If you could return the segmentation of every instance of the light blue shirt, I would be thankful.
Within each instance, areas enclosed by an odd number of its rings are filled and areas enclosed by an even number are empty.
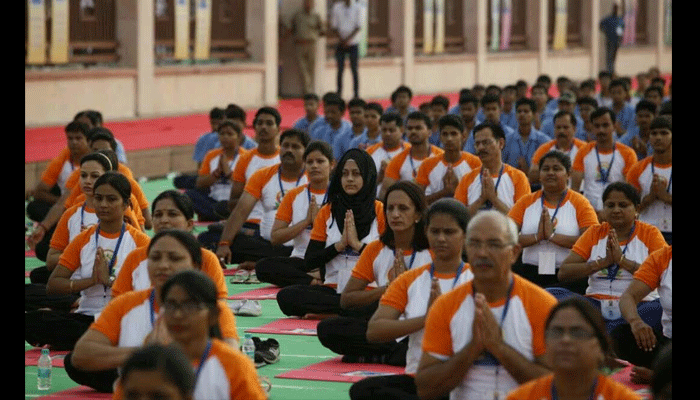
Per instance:
[[[517,116],[515,106],[514,104],[510,112],[501,111],[500,119],[501,125],[509,127],[513,129],[517,129],[518,125]]]
[[[632,148],[632,139],[635,137],[640,138],[639,133],[639,126],[635,125],[627,131],[623,136],[618,139],[619,142],[624,144]],[[644,155],[637,153],[637,156],[639,160],[648,156],[652,155],[653,151],[653,148],[650,141],[647,141],[647,151],[646,155]]]
[[[314,130],[314,135],[316,135],[316,140],[321,140],[330,144],[333,150],[335,160],[339,160],[342,156],[350,147],[350,142],[354,136],[352,130],[352,124],[346,120],[341,120],[341,125],[337,130],[332,128],[325,120],[321,124],[317,125]]]
[[[438,147],[442,148],[442,145],[440,139],[440,133],[439,129],[433,132],[432,132],[428,139],[430,144],[434,145]]]
[[[127,159],[125,150],[123,145],[120,141],[115,138],[116,143],[117,145],[116,150],[115,152],[118,158],[118,162],[126,164],[127,163]]]
[[[629,103],[625,103],[625,104],[621,111],[616,113],[616,121],[620,123],[623,129],[628,131],[636,125],[636,116],[635,109]]]
[[[293,129],[297,129],[309,133],[309,127],[311,126],[312,122],[310,122],[306,116],[303,117],[298,119],[293,125]],[[318,120],[321,116],[317,116],[317,117],[314,121],[314,122]]]
[[[316,132],[319,126],[320,127],[323,123],[324,125],[325,117],[323,116],[319,116],[318,118],[309,125],[307,133],[308,133],[312,141],[313,140],[318,140],[319,138],[317,132]]]
[[[365,127],[362,134],[358,135],[351,139],[350,143],[348,148],[359,148],[360,145],[365,145],[368,147],[377,143],[381,142],[382,138],[381,137],[381,133],[378,134],[376,138],[372,139],[367,136],[368,129]]]
[[[217,132],[211,132],[203,135],[196,141],[192,159],[198,163],[202,162],[207,152],[214,149],[221,147]],[[243,148],[248,150],[257,147],[257,143],[245,134],[245,139],[241,146]]]
[[[518,168],[518,159],[521,157],[525,157],[528,167],[530,165],[532,157],[538,148],[543,144],[551,140],[548,136],[533,127],[530,132],[527,143],[523,143],[521,135],[517,132],[506,139],[506,142],[503,153],[503,162],[504,162],[514,167]]]

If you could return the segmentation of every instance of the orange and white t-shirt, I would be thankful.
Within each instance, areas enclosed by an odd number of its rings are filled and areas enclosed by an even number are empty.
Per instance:
[[[79,234],[68,244],[60,257],[58,264],[72,271],[72,275],[70,279],[75,280],[92,278],[95,258],[98,248],[103,249],[108,266],[114,257],[116,257],[113,263],[112,276],[117,275],[127,255],[136,248],[147,245],[151,238],[139,229],[125,223],[123,232],[107,233],[101,230],[96,235],[99,225],[94,225]],[[102,285],[94,285],[81,291],[78,308],[76,312],[88,315],[98,315],[111,298],[111,289]],[[121,237],[120,245],[115,255],[116,245]]]
[[[371,146],[366,149],[367,153],[371,156],[375,164],[378,174],[382,166],[381,165],[382,161],[390,162],[393,158],[403,151],[410,148],[410,144],[402,140],[400,145],[393,149],[385,149],[382,142],[377,143]],[[381,183],[377,183],[377,195],[380,193],[382,185]],[[386,168],[385,173],[386,175]]]
[[[66,182],[68,178],[75,169],[79,169],[79,164],[73,164],[71,160],[70,151],[67,147],[61,151],[59,155],[50,162],[42,174],[40,180],[50,188],[58,184],[62,194],[66,192]]]
[[[223,148],[216,148],[207,152],[202,162],[198,174],[201,176],[208,176],[219,167],[221,158],[225,156]],[[230,199],[231,185],[232,187],[231,175],[223,177],[210,186],[209,197],[217,201],[226,201]],[[241,158],[241,156],[247,152],[244,148],[239,146],[237,154],[233,158],[225,160],[232,175],[234,168]]]
[[[596,212],[584,196],[572,190],[568,190],[561,201],[561,205],[550,203],[543,199],[542,189],[522,197],[513,205],[508,214],[521,228],[519,233],[523,235],[536,234],[539,229],[539,223],[542,213],[543,203],[551,218],[553,216],[554,233],[569,236],[580,236],[580,230],[599,223]],[[570,249],[558,245],[547,240],[543,240],[534,245],[523,248],[522,257],[522,262],[526,264],[539,265],[540,255],[546,253],[554,253],[556,269],[560,266],[569,253]]]
[[[661,320],[663,333],[665,337],[672,338],[672,246],[669,245],[653,252],[649,256],[640,266],[638,270],[634,273],[634,278],[644,283],[652,289],[657,289],[662,309],[662,318]]]
[[[277,150],[273,155],[261,155],[258,148],[254,148],[239,156],[239,159],[232,173],[232,181],[245,184],[253,174],[263,168],[280,163],[279,148]],[[253,209],[248,218],[248,222],[259,224],[263,215],[262,204],[256,204]]]
[[[105,335],[115,347],[138,347],[142,346],[146,337],[153,330],[153,324],[162,312],[158,304],[160,300],[156,298],[154,289],[150,288],[145,290],[127,292],[109,302],[104,308],[103,312],[96,319],[89,329],[93,329]],[[219,317],[219,327],[224,338],[233,338],[238,339],[234,315],[223,299],[218,301]]]
[[[619,243],[626,259],[642,264],[647,258],[649,254],[667,245],[659,229],[652,225],[636,220],[633,235],[629,240]],[[605,268],[589,276],[586,295],[600,299],[618,299],[628,287],[633,275],[623,268],[619,268],[613,280],[608,278],[608,268]],[[599,258],[605,258],[608,234],[612,228],[607,221],[588,228],[575,243],[571,250],[587,261],[594,261]],[[642,300],[649,301],[658,298],[658,292],[655,290]]]
[[[380,304],[391,307],[402,313],[402,318],[407,319],[425,316],[427,312],[432,283],[431,269],[432,261],[403,273],[390,284],[380,300]],[[409,334],[409,340],[406,361],[405,373],[412,375],[416,373],[422,353],[421,344],[425,329],[420,330]],[[456,287],[473,279],[473,274],[469,264],[463,264],[459,276],[455,273],[449,274],[435,273],[442,294],[448,293]]]
[[[341,294],[350,277],[354,267],[359,260],[360,254],[349,248],[343,252],[338,254],[326,264],[326,270],[324,280],[324,285],[336,288],[337,293]],[[338,225],[331,214],[330,203],[321,207],[314,222],[310,237],[310,240],[326,243],[326,247],[332,246],[342,238],[342,232],[338,229]],[[375,212],[376,216],[370,228],[369,232],[365,237],[360,239],[361,243],[368,244],[377,239],[384,232],[385,226],[385,221],[382,202],[375,200]]]
[[[665,178],[669,183],[667,186],[667,191],[672,194],[672,186],[671,182],[672,170],[672,165],[658,165],[653,163],[653,157],[650,156],[632,165],[626,176],[628,182],[636,188],[640,193],[642,199],[649,194],[653,177],[655,175],[659,175]],[[656,200],[639,213],[639,219],[655,226],[663,232],[672,232],[672,205],[666,203],[660,200]]]
[[[127,177],[130,184],[132,197],[132,207],[141,211],[149,207],[149,202],[139,183],[133,179]],[[78,184],[71,191],[69,196],[64,203],[65,207],[67,208],[83,200],[84,193]],[[134,199],[137,202],[133,202]]]
[[[388,272],[392,268],[395,257],[395,250],[387,246],[378,239],[368,244],[363,251],[357,263],[353,269],[351,275],[356,278],[371,283],[378,287],[385,286],[388,284]],[[417,252],[410,249],[404,249],[402,253],[404,264],[408,270],[431,263],[432,261],[432,256],[428,248]]]
[[[148,271],[148,246],[144,246],[133,250],[127,256],[111,288],[113,299],[126,292],[144,290],[151,287],[151,283]],[[201,271],[209,276],[217,287],[219,299],[228,297],[228,292],[221,265],[216,254],[205,248],[201,248],[202,260]]]
[[[543,144],[537,149],[533,155],[530,165],[534,166],[538,165],[541,158],[551,150],[557,150],[569,156],[572,163],[576,156],[579,150],[588,143],[574,137],[572,147],[568,150],[563,150],[556,148],[557,140],[555,139],[547,142]]]
[[[603,206],[602,195],[604,190],[610,183],[618,181],[625,181],[626,174],[629,170],[637,161],[636,152],[629,147],[619,142],[615,142],[614,150],[596,151],[596,142],[589,142],[579,150],[572,163],[572,170],[584,173],[580,189],[596,210],[602,210]],[[605,171],[606,181],[602,180],[601,170]]]
[[[552,396],[552,386],[554,378],[554,374],[549,374],[529,381],[509,393],[505,400],[555,400]],[[643,398],[630,388],[621,383],[616,381],[605,375],[599,374],[592,398],[598,400],[640,400]]]
[[[403,180],[412,181],[416,178],[419,168],[423,161],[430,157],[442,154],[444,150],[434,145],[430,145],[430,152],[427,158],[421,159],[416,159],[411,156],[411,147],[407,148],[391,159],[385,170],[385,176],[397,181]]]
[[[498,198],[510,208],[521,198],[531,192],[530,184],[528,178],[522,171],[507,164],[503,163],[503,169],[502,173],[496,172],[491,177],[494,182]],[[468,206],[476,202],[481,195],[482,190],[481,173],[481,168],[473,170],[469,173],[462,177],[454,193],[454,198]]]
[[[269,241],[276,213],[281,203],[282,199],[288,191],[305,184],[309,181],[305,172],[298,176],[296,179],[288,180],[281,176],[280,165],[279,163],[255,172],[246,182],[243,190],[258,200],[256,205],[262,213],[259,223],[260,225],[260,236]],[[284,243],[288,246],[292,243]],[[251,212],[251,216],[255,209]]]
[[[488,304],[500,325],[504,342],[531,362],[545,353],[544,333],[546,320],[557,300],[545,290],[513,273],[513,283],[511,295],[508,302],[504,299]],[[472,341],[475,310],[472,280],[437,298],[428,312],[422,346],[423,352],[445,362]],[[458,386],[450,392],[450,399],[494,399],[494,392],[498,389],[498,398],[505,398],[506,394],[519,386],[518,382],[512,377],[504,367],[480,358],[469,369]],[[506,303],[508,307],[504,318],[503,314]]]
[[[258,400],[267,400],[267,394],[262,390],[256,369],[252,361],[237,349],[233,348],[223,341],[213,338],[211,342],[211,347],[207,357],[202,366],[194,389],[193,400],[208,400],[212,399],[223,400],[245,399]],[[123,389],[119,378],[115,386],[115,390],[112,399],[119,400],[123,399]],[[193,369],[198,369],[199,364],[193,364]]]
[[[276,212],[275,219],[286,222],[289,226],[294,225],[306,219],[308,212],[311,196],[315,198],[316,204],[322,205],[327,190],[320,191],[312,190],[307,183],[303,185],[289,190],[284,196]],[[310,239],[312,224],[285,245],[292,245],[293,249],[290,257],[303,258]]]
[[[143,215],[143,211],[138,206],[138,201],[135,194],[132,191],[130,198],[130,205],[125,212],[125,216],[129,223],[140,228],[144,226],[145,222],[145,218]],[[68,209],[74,206],[80,206],[85,203],[86,198],[85,194],[80,191],[76,193],[74,192],[70,193],[78,195],[69,197],[63,205]]]
[[[70,175],[66,181],[65,187],[69,190],[72,191],[75,187],[79,185],[80,173],[80,168],[76,168]],[[133,173],[125,164],[119,163],[118,166],[118,172],[130,179],[134,179],[133,177]]]
[[[444,153],[429,158],[424,161],[419,168],[415,181],[425,188],[425,195],[427,196],[437,192],[443,189],[443,178],[449,167],[451,166],[458,180],[472,171],[479,169],[481,166],[481,160],[476,156],[470,153],[462,151],[460,158],[456,163],[452,164],[447,163],[444,159]]]

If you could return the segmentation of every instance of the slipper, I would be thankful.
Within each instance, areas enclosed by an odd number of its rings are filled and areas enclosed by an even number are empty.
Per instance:
[[[236,284],[237,283],[249,283],[247,282],[250,277],[250,275],[249,271],[242,269],[238,269],[232,276],[232,277],[229,282]]]

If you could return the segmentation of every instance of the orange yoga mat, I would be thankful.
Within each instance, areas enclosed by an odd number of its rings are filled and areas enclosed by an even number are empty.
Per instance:
[[[284,318],[282,319],[276,320],[256,328],[250,328],[245,330],[245,332],[254,333],[277,334],[295,335],[316,336],[317,334],[316,329],[320,320],[308,320],[297,318]]]

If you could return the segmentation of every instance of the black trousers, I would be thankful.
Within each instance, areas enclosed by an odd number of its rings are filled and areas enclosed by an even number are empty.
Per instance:
[[[406,366],[406,354],[408,346],[408,337],[399,342],[394,340],[379,343],[369,342],[366,337],[368,323],[368,319],[355,317],[342,317],[329,318],[321,321],[317,327],[317,335],[321,344],[325,347],[338,354],[370,358],[374,356],[379,356],[384,363],[389,365],[402,366]]]
[[[81,385],[87,386],[92,388],[99,392],[106,393],[113,393],[113,385],[119,375],[117,369],[112,369],[100,371],[85,371],[77,369],[76,367],[72,365],[72,351],[64,357],[64,365],[67,375],[75,382]]]
[[[393,375],[391,376],[379,376],[366,378],[353,384],[349,390],[351,400],[372,400],[376,399],[387,400],[419,400],[414,377],[409,375]],[[449,400],[449,394],[438,399],[439,400]]]
[[[79,294],[53,295],[46,295],[46,285],[44,284],[31,283],[29,284],[25,284],[25,312],[35,311],[44,308],[48,308],[52,310],[68,312],[79,298]]]
[[[340,303],[340,294],[336,293],[336,289],[331,287],[320,285],[292,285],[284,288],[279,291],[277,295],[277,301],[280,308],[285,315],[301,317],[309,313],[320,314],[337,314],[343,316],[361,318],[368,320],[377,308],[379,302],[375,302],[366,306],[348,309],[341,308]]]
[[[293,285],[310,285],[313,278],[307,273],[304,259],[296,257],[268,257],[257,261],[255,269],[257,278],[261,281],[273,284],[279,287],[285,287]]]
[[[59,351],[67,351],[72,350],[79,339],[87,330],[94,321],[94,316],[69,312],[65,311],[48,310],[37,310],[25,313],[25,340],[32,345],[39,347],[46,345],[50,346],[52,350]]]
[[[638,347],[636,340],[632,332],[630,324],[622,324],[611,331],[611,335],[613,342],[616,356],[636,366],[640,366],[652,369],[653,362],[660,349],[667,343],[672,340],[664,336],[660,330],[654,328],[654,335],[656,336],[657,344],[655,348],[649,352],[643,350]]]
[[[257,234],[253,236],[241,233],[236,235],[230,247],[231,251],[231,263],[238,264],[247,261],[251,261],[256,262],[264,258],[271,257],[289,257],[294,247],[278,245],[274,246],[267,240],[259,236],[259,225],[244,223],[243,228],[256,232]],[[201,233],[196,237],[202,246],[215,252],[224,226],[216,223],[209,226],[207,231]]]

